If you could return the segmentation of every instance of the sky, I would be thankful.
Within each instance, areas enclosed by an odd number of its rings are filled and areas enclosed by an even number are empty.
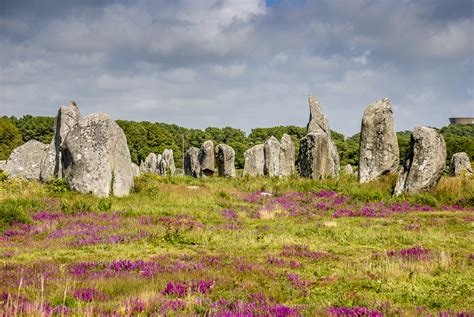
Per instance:
[[[306,126],[309,116],[308,95],[317,96],[333,130],[349,135],[359,132],[363,110],[377,100],[388,96],[392,102],[396,130],[410,130],[419,125],[441,127],[448,124],[448,118],[454,116],[474,116],[474,40],[473,0],[349,0],[292,0],[198,0],[180,1],[143,0],[129,1],[0,0],[0,115],[37,115],[54,116],[59,106],[75,99],[83,115],[104,111],[116,119],[172,123],[191,128],[222,127],[229,126],[249,132],[252,128],[285,125]]]

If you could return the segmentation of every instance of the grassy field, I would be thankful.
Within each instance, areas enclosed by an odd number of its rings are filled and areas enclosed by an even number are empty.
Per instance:
[[[344,176],[337,180],[316,181],[298,178],[280,179],[258,178],[222,179],[217,178],[199,179],[145,175],[137,179],[134,193],[125,198],[101,199],[68,191],[60,180],[47,184],[3,179],[0,183],[0,307],[4,315],[106,315],[305,316],[474,316],[474,250],[473,246],[474,178],[443,178],[435,191],[420,195],[392,198],[391,193],[395,180],[392,175],[368,184],[358,185],[354,176]]]

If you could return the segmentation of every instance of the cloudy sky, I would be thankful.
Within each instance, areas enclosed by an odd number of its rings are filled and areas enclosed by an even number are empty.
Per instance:
[[[0,0],[0,115],[54,115],[60,105],[75,99],[83,114],[106,112],[116,119],[142,120],[172,123],[196,128],[233,126],[249,132],[251,128],[281,125],[306,125],[308,118],[307,96],[312,93],[318,97],[333,129],[351,135],[359,130],[364,107],[380,98],[389,97],[393,105],[397,130],[408,130],[417,125],[445,126],[450,116],[474,116],[474,81],[473,0],[410,1],[400,0],[323,0],[319,1],[203,0],[175,1],[145,0],[130,1]]]

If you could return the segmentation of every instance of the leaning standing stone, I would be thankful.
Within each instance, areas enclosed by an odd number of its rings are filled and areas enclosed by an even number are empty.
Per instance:
[[[30,180],[40,180],[41,163],[44,159],[50,146],[35,140],[31,140],[26,143],[18,147],[12,152],[3,169],[11,177],[15,177],[24,178]]]
[[[295,173],[295,144],[291,138],[288,134],[284,134],[281,139],[280,144],[280,155],[279,159],[280,163],[280,176],[289,176]]]
[[[359,165],[358,174],[360,183],[364,183],[376,179],[384,174],[393,173],[397,171],[399,163],[399,150],[397,137],[393,122],[393,114],[390,99],[386,98],[378,101],[368,106],[364,113],[362,120],[360,143]]]
[[[91,193],[100,197],[107,197],[112,193],[117,196],[124,196],[128,194],[133,185],[133,174],[129,149],[125,135],[121,128],[106,114],[92,114],[79,120],[78,124],[71,130],[64,143],[64,147],[62,153],[64,160],[65,177],[68,181],[72,189],[84,193]]]
[[[215,171],[215,162],[214,145],[213,141],[209,140],[203,143],[200,149],[199,156],[199,160],[201,168],[201,176],[213,176],[213,175]]]
[[[467,176],[472,175],[473,171],[471,167],[471,163],[468,155],[464,152],[460,152],[454,154],[451,159],[450,168],[450,175],[453,176],[458,176],[463,175]]]
[[[216,163],[218,170],[219,176],[224,177],[234,177],[236,176],[234,163],[235,159],[235,152],[233,148],[227,145],[223,144],[219,144],[216,148]]]
[[[265,157],[264,156],[264,144],[258,144],[249,149],[244,152],[245,163],[244,164],[243,176],[249,175],[250,176],[263,176],[264,174]]]
[[[427,127],[416,127],[411,134],[410,148],[405,162],[403,171],[399,176],[394,191],[394,195],[407,194],[411,194],[430,189],[436,186],[443,174],[446,163],[446,158],[447,154],[445,141],[439,132],[435,129]]]

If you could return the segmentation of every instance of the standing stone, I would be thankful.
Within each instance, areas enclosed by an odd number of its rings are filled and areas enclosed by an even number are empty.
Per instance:
[[[295,173],[295,145],[290,136],[285,133],[282,137],[280,143],[280,153],[279,157],[280,165],[280,176],[289,176]]]
[[[300,174],[304,177],[316,179],[322,179],[328,177],[334,177],[338,175],[334,170],[334,163],[330,151],[330,141],[326,134],[321,131],[317,133],[309,133],[301,140],[300,145],[299,159],[300,165]]]
[[[353,174],[354,173],[353,170],[352,166],[350,164],[346,164],[348,165],[345,165],[344,170],[344,174],[349,175]]]
[[[200,149],[199,156],[199,160],[201,168],[201,176],[213,176],[213,175],[215,171],[215,164],[214,145],[213,141],[209,140],[203,143]]]
[[[310,118],[307,127],[307,136],[302,139],[300,143],[304,143],[304,147],[300,147],[299,159],[300,165],[300,174],[304,177],[308,177],[320,179],[328,176],[333,177],[338,177],[340,167],[339,162],[339,157],[336,146],[332,139],[328,120],[322,112],[320,104],[316,97],[310,96],[308,100],[310,109]]]
[[[41,163],[44,159],[48,151],[49,145],[33,140],[31,140],[26,143],[16,148],[11,154],[9,158],[2,169],[11,177],[15,177],[24,178],[30,180],[40,180]]]
[[[454,154],[451,159],[450,168],[450,175],[453,176],[463,176],[461,175],[470,176],[473,172],[473,171],[471,167],[471,163],[468,155],[464,152],[460,152]]]
[[[244,152],[245,163],[244,164],[243,176],[249,175],[250,176],[263,176],[264,174],[265,159],[264,152],[264,144],[258,144],[249,149]]]
[[[235,168],[235,163],[234,165],[235,157],[235,152],[233,148],[227,145],[223,144],[219,144],[216,148],[216,163],[218,170],[219,176],[224,177],[236,177]]]
[[[275,176],[280,176],[280,151],[281,147],[279,141],[272,135],[264,144],[264,154],[265,160],[264,171],[265,175],[272,177]]]
[[[382,175],[396,172],[399,164],[399,150],[397,137],[393,121],[393,114],[390,99],[386,98],[377,101],[366,108],[362,120],[360,142],[359,167],[358,172],[360,184],[376,179]]]
[[[132,166],[132,171],[133,177],[137,177],[140,176],[140,169],[138,165],[132,162],[131,164]]]
[[[427,127],[416,127],[411,134],[410,146],[402,172],[399,176],[394,191],[394,195],[407,194],[411,194],[430,189],[436,186],[444,171],[446,163],[447,151],[445,141],[439,132],[435,129]]]
[[[140,172],[143,173],[157,173],[157,168],[158,162],[157,155],[154,153],[150,153],[141,164],[140,167]]]
[[[195,147],[190,147],[186,152],[184,156],[184,169],[185,175],[195,177],[195,178],[200,177],[200,172],[199,153],[199,149]]]
[[[92,114],[79,120],[78,124],[70,131],[63,145],[63,164],[65,172],[65,177],[68,181],[71,188],[82,193],[91,193],[100,197],[106,197],[112,193],[117,196],[124,196],[128,194],[133,185],[133,174],[129,149],[125,135],[122,129],[106,114]]]
[[[56,177],[63,178],[64,175],[62,165],[61,147],[68,134],[78,122],[80,118],[79,108],[73,100],[68,106],[62,106],[58,111],[55,121],[55,129],[54,136],[49,146],[48,152],[41,164],[40,180],[47,181],[48,179]]]
[[[176,171],[173,153],[173,150],[169,149],[165,149],[159,161],[159,168],[158,168],[160,175],[166,176],[169,175],[174,175]]]

